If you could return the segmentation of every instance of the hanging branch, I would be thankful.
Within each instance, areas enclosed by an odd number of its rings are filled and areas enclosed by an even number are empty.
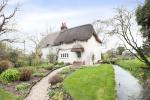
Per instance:
[[[15,7],[13,11],[8,15],[6,13],[5,9],[6,9],[8,5],[8,1],[10,0],[4,0],[0,1],[0,38],[1,36],[0,42],[5,42],[3,41],[12,43],[14,40],[15,39],[4,38],[3,35],[4,35],[11,32],[15,31],[15,28],[14,30],[12,26],[13,26],[12,20],[15,16],[16,13],[18,9],[18,7]]]

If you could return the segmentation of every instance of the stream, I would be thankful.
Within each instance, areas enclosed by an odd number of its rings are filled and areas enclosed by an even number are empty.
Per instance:
[[[115,73],[116,88],[118,100],[140,100],[143,89],[142,85],[140,85],[138,80],[127,71],[117,65],[113,65]]]

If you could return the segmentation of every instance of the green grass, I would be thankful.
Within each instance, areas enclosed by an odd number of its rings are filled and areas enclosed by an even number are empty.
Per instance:
[[[8,92],[7,92],[0,88],[0,100],[19,100],[21,99],[17,96],[14,96],[14,95]]]
[[[70,93],[70,94],[74,100],[115,100],[115,84],[114,75],[114,71],[112,66],[108,64],[103,64],[105,65],[100,65],[93,67],[86,68],[78,70],[73,73],[65,79],[63,85],[65,90]]]
[[[150,77],[150,70],[141,68],[143,67],[147,67],[146,66],[144,63],[137,59],[134,59],[130,60],[119,60],[115,63],[117,64],[121,67],[122,67],[130,72],[132,73],[130,74],[132,74],[141,81],[144,81],[144,79],[147,79],[145,78]]]

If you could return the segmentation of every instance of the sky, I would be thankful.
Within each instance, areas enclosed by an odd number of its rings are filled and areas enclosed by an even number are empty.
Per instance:
[[[25,40],[28,41],[28,38],[31,37],[41,38],[40,36],[44,34],[48,31],[50,32],[59,31],[62,22],[66,22],[68,28],[90,23],[94,22],[95,20],[102,19],[107,19],[113,16],[114,14],[114,8],[123,7],[130,9],[136,9],[137,5],[141,3],[145,0],[10,0],[9,5],[10,11],[17,4],[19,5],[19,9],[15,17],[16,27],[18,31],[15,36],[19,37],[21,41]],[[32,43],[28,42],[26,44],[27,52],[31,51],[32,49]],[[14,44],[16,47],[23,48],[23,45],[18,44]]]

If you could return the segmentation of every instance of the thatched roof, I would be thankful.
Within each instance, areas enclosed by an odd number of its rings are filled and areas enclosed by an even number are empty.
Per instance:
[[[51,33],[49,34],[40,41],[39,46],[41,48],[45,48],[49,46],[50,45],[51,46],[55,44],[53,44],[55,40],[59,34],[59,32],[53,32],[55,33]]]
[[[94,36],[96,40],[100,43],[101,43],[101,41],[98,37],[92,25],[91,24],[87,24],[85,25],[84,25],[68,29],[60,30],[62,31],[58,32],[52,33],[48,35],[44,38],[43,38],[39,44],[39,47],[44,48],[45,48],[50,45],[51,46],[56,46],[61,44],[62,43],[72,43],[77,40],[78,41],[86,41],[92,37],[90,36]]]
[[[61,31],[60,32],[60,33],[54,42],[54,46],[59,45],[62,43],[71,43],[77,40],[80,41],[86,41],[93,35],[100,44],[101,42],[97,35],[96,34],[94,29],[92,25],[91,24],[87,24],[85,25],[84,25],[68,29]]]
[[[72,47],[71,51],[74,52],[79,52],[77,51],[82,52],[84,51],[84,48],[81,44],[77,43]]]

